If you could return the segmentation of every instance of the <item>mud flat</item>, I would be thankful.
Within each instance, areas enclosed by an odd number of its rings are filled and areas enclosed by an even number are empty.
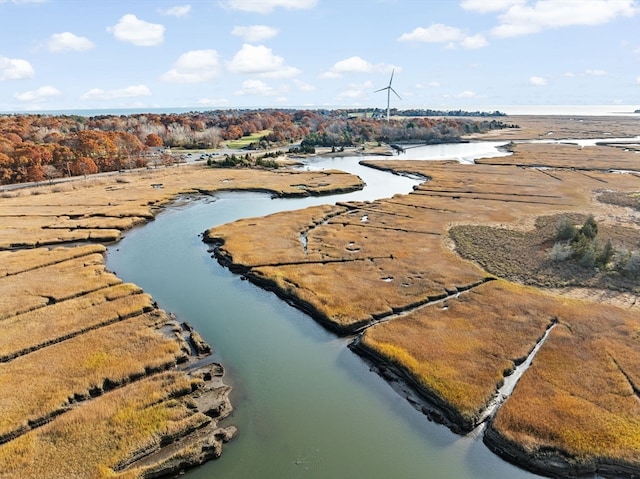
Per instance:
[[[532,471],[552,476],[599,474],[606,477],[633,477],[640,474],[640,313],[637,309],[640,279],[632,274],[620,283],[586,281],[598,272],[592,267],[571,284],[577,288],[581,277],[594,294],[571,297],[571,288],[558,288],[558,282],[525,285],[514,264],[531,255],[549,259],[554,241],[516,243],[509,251],[505,242],[535,230],[539,218],[557,215],[584,218],[592,214],[615,247],[636,249],[627,240],[640,235],[638,204],[640,180],[635,173],[609,173],[637,162],[635,151],[606,146],[568,150],[562,145],[527,145],[527,155],[536,158],[535,165],[491,164],[462,165],[451,162],[382,160],[363,163],[382,169],[429,178],[410,194],[366,203],[344,203],[240,221],[208,230],[204,238],[214,244],[217,257],[226,265],[287,299],[339,334],[359,333],[353,349],[365,356],[385,378],[429,416],[463,433],[481,426],[486,444],[502,457]],[[474,236],[473,227],[493,230],[495,237],[505,237],[502,247],[479,248],[483,235]],[[506,397],[500,397],[503,386],[526,359],[531,361]],[[553,120],[570,136],[585,122]],[[250,246],[267,234],[274,248],[257,250]],[[598,124],[594,118],[587,132],[609,130],[615,123]],[[455,228],[470,228],[455,240],[450,233]],[[524,128],[513,135],[525,137],[538,134]],[[521,244],[520,256],[507,254]],[[486,411],[498,400],[498,407],[490,413]],[[490,264],[502,267],[493,271]]]
[[[362,188],[359,178],[340,172],[316,172],[221,170],[193,166],[138,172],[3,192],[0,202],[0,331],[0,478],[118,477],[129,478],[172,476],[221,454],[224,443],[234,438],[235,426],[228,424],[232,406],[229,400],[230,387],[223,382],[224,368],[211,359],[212,349],[192,327],[158,308],[151,297],[134,284],[125,283],[104,267],[105,242],[117,241],[124,231],[150,220],[179,197],[184,199],[218,191],[268,191],[274,196],[323,194]]]

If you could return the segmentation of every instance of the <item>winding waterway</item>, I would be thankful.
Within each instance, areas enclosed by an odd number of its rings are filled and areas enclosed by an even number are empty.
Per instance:
[[[193,325],[214,348],[215,358],[226,367],[226,382],[233,386],[232,401],[236,411],[225,423],[237,425],[239,434],[225,448],[221,458],[185,474],[188,479],[220,478],[224,479],[347,478],[387,479],[432,478],[529,478],[538,477],[506,463],[487,450],[479,438],[459,436],[427,420],[346,347],[349,340],[336,337],[301,312],[218,265],[199,236],[210,227],[239,219],[340,201],[377,199],[409,192],[418,181],[359,166],[357,158],[334,158],[310,161],[305,168],[338,168],[358,175],[368,184],[364,191],[322,198],[274,199],[256,193],[226,193],[213,198],[180,200],[150,223],[127,233],[123,240],[110,248],[106,265],[124,280],[135,283],[151,294],[161,307]],[[476,157],[501,155],[495,150],[496,142],[411,148],[400,159],[456,158],[467,162]],[[256,247],[269,248],[269,237]]]

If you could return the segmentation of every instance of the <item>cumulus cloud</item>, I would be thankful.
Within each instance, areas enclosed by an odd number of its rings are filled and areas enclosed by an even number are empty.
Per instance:
[[[535,86],[544,86],[548,84],[548,80],[545,78],[537,76],[533,76],[529,78],[529,84]]]
[[[454,42],[464,38],[464,34],[460,29],[442,24],[436,23],[427,28],[419,27],[413,30],[412,32],[401,35],[397,41],[410,42],[443,43]]]
[[[266,14],[273,12],[277,8],[281,8],[289,10],[310,9],[316,6],[318,0],[225,0],[220,3],[225,8],[247,12]]]
[[[389,73],[394,70],[398,72],[402,69],[393,65],[383,64],[373,64],[365,60],[358,56],[353,56],[337,62],[330,68],[330,70],[322,74],[322,78],[339,78],[346,74],[373,73]]]
[[[597,25],[609,22],[620,16],[630,17],[636,15],[640,12],[640,8],[634,0],[539,0],[531,4],[520,2],[512,5],[498,17],[500,24],[491,31],[494,36],[505,38],[535,33],[550,28],[557,28],[578,25]]]
[[[481,34],[477,34],[477,35],[465,37],[460,44],[463,48],[470,49],[477,49],[485,47],[489,44],[485,37]]]
[[[275,37],[278,33],[278,29],[263,25],[253,25],[251,26],[237,26],[232,30],[232,34],[243,38],[245,42],[255,43]]]
[[[186,5],[176,6],[166,9],[158,9],[158,12],[162,14],[162,15],[178,17],[185,17],[190,13],[191,9],[191,5]]]
[[[94,45],[88,38],[76,35],[70,32],[64,32],[62,33],[57,33],[50,36],[48,43],[48,49],[53,52],[72,51],[84,51],[92,49]]]
[[[107,100],[145,96],[149,96],[152,94],[149,88],[145,85],[141,84],[141,85],[130,86],[119,89],[106,90],[98,88],[95,88],[88,91],[81,96],[81,100]]]
[[[478,34],[469,36],[462,30],[455,27],[439,23],[435,23],[426,28],[420,27],[416,28],[411,32],[402,34],[397,40],[401,42],[428,43],[446,43],[448,48],[454,48],[457,46],[468,49],[478,49],[487,46],[488,42],[483,34]]]
[[[278,94],[277,90],[260,80],[251,79],[243,82],[241,89],[236,91],[235,94],[239,96],[274,96]]]
[[[249,44],[244,44],[240,50],[235,55],[228,65],[229,70],[235,73],[252,74],[258,74],[265,77],[272,78],[290,78],[299,74],[301,72],[294,67],[286,66],[283,58],[274,54],[272,50],[262,45],[257,46]]]
[[[163,25],[150,23],[139,19],[133,14],[127,14],[120,18],[116,25],[107,27],[107,31],[113,34],[118,40],[131,43],[138,46],[153,46],[158,45],[164,41],[164,32],[165,28]]]
[[[18,100],[24,102],[39,103],[47,101],[50,98],[60,96],[61,92],[56,88],[52,86],[43,86],[35,90],[22,93],[17,93],[13,96]]]
[[[10,58],[0,55],[0,80],[18,80],[32,78],[35,73],[33,67],[27,60]]]
[[[640,76],[637,76],[636,79],[636,84],[640,85]]]
[[[220,72],[220,65],[217,50],[207,49],[205,50],[195,50],[189,51],[181,55],[170,70],[166,72],[161,76],[161,80],[170,83],[200,83],[210,81],[218,76]]]

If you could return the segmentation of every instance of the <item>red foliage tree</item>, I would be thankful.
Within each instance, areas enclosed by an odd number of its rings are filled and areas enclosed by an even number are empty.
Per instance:
[[[158,134],[152,133],[145,138],[145,145],[149,147],[160,147],[163,145],[163,141]]]

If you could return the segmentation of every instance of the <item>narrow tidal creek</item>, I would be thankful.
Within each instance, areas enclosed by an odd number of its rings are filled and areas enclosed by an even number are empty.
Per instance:
[[[221,458],[189,472],[183,477],[191,479],[217,478],[226,479],[344,478],[395,479],[423,478],[454,479],[532,478],[536,476],[506,463],[489,451],[478,438],[457,436],[442,426],[432,423],[368,368],[367,364],[346,347],[350,340],[334,336],[301,312],[218,265],[199,236],[205,229],[241,218],[262,216],[279,211],[352,200],[371,200],[409,192],[418,181],[358,166],[358,158],[338,158],[311,161],[306,168],[335,168],[357,174],[368,184],[364,191],[322,198],[274,199],[255,193],[228,193],[212,198],[181,199],[150,223],[127,233],[122,241],[110,247],[106,265],[125,281],[136,283],[153,296],[161,308],[192,324],[214,348],[215,359],[225,365],[225,381],[234,388],[231,398],[236,412],[224,423],[238,426],[238,435],[226,445]],[[477,156],[496,156],[495,143],[429,146],[410,150],[399,159],[456,157],[464,161]],[[255,248],[269,248],[268,236]]]

